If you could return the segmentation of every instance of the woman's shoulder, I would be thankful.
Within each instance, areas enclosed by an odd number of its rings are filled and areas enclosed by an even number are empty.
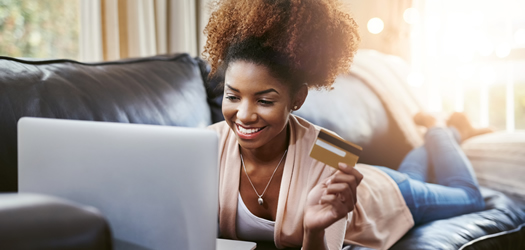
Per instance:
[[[228,124],[224,121],[219,121],[221,122],[218,122],[208,126],[207,129],[215,131],[219,133],[225,131],[223,130],[229,129],[229,128]]]
[[[296,130],[298,135],[312,135],[316,138],[320,131],[322,130],[326,132],[342,139],[342,137],[335,132],[329,129],[316,125],[301,117],[294,115],[293,114],[291,119],[290,119],[294,125],[295,129]]]
[[[230,135],[230,132],[231,130],[229,126],[225,121],[220,121],[222,122],[218,122],[207,127],[207,129],[211,130],[216,132],[219,137],[220,142],[223,143],[225,142]]]
[[[329,167],[323,163],[311,157],[310,156],[310,151],[316,142],[320,131],[325,129],[312,123],[298,116],[293,115],[290,120],[293,133],[288,151],[294,150],[297,161],[300,162],[301,170],[304,170],[310,180],[312,175],[324,176],[333,172],[331,167]]]
[[[299,134],[306,134],[310,133],[314,134],[318,134],[322,127],[318,126],[299,116],[292,114],[290,117],[290,123],[293,127],[294,130]]]

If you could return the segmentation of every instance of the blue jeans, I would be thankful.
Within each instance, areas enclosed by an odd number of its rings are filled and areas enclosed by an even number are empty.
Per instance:
[[[397,171],[385,167],[375,166],[391,177],[397,184],[410,210],[416,225],[435,220],[442,219],[482,210],[485,204],[480,192],[476,178],[469,160],[458,145],[459,135],[455,128],[445,128],[435,127],[428,130],[425,136],[425,145],[414,149],[405,157]],[[429,164],[433,166],[436,184],[427,183]]]

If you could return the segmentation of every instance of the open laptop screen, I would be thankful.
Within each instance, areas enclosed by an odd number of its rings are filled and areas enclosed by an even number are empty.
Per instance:
[[[19,192],[33,192],[54,195],[98,208],[109,221],[114,238],[129,245],[133,245],[140,249],[215,249],[217,229],[218,183],[218,139],[215,132],[204,129],[115,123],[35,118],[22,118],[18,123]]]

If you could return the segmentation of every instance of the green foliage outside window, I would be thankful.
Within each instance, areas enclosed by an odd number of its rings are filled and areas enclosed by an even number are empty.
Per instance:
[[[0,56],[32,58],[45,58],[47,59],[58,58],[79,59],[79,31],[80,27],[79,18],[79,0],[0,0]]]

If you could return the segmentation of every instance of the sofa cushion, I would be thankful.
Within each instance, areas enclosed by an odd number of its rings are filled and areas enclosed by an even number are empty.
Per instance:
[[[525,247],[525,223],[518,227],[518,228],[489,235],[481,237],[462,246],[459,250],[491,250],[524,249]]]
[[[374,165],[385,166],[396,170],[403,158],[413,147],[406,141],[402,132],[385,108],[382,102],[374,92],[360,79],[352,75],[341,75],[335,80],[332,90],[310,91],[303,107],[294,113],[317,125],[332,130],[344,138],[364,148],[358,162]]]
[[[27,61],[0,56],[0,130],[0,191],[17,191],[17,133],[16,126],[19,119],[24,116],[100,121],[179,126],[204,127],[211,124],[211,116],[204,85],[198,61],[185,54],[168,56],[160,56],[111,62],[87,64],[69,60],[36,61]]]
[[[211,72],[211,66],[207,62],[203,60],[199,60],[199,64],[203,80],[204,80],[206,88],[208,103],[210,107],[212,123],[216,123],[224,120],[224,117],[222,113],[222,101],[223,97],[224,89],[222,84],[224,80],[224,77],[217,76],[213,77],[209,77],[209,73]]]
[[[502,192],[519,202],[525,208],[525,184],[524,180],[525,174],[525,131],[510,132],[497,132],[474,137],[463,142],[461,146],[467,156],[470,160],[474,169],[480,185],[482,185]]]
[[[19,194],[0,194],[0,240],[2,249],[19,250],[29,249],[50,250],[92,249],[105,250],[112,250],[112,238],[108,222],[96,208],[82,205],[59,198],[45,195],[26,193]]]
[[[486,206],[484,211],[477,212],[440,220],[433,221],[416,227],[409,231],[395,244],[390,249],[394,250],[457,249],[477,241],[483,237],[492,236],[490,241],[476,243],[478,248],[468,248],[470,249],[500,249],[509,242],[522,243],[513,245],[518,247],[511,249],[525,249],[525,241],[521,240],[521,235],[513,232],[519,229],[522,224],[525,223],[525,213],[519,209],[513,202],[502,193],[486,188],[481,188],[481,192],[485,200]],[[356,246],[346,246],[343,250],[363,250],[367,248]],[[487,248],[487,244],[493,247]],[[501,233],[506,231],[510,233]]]
[[[447,219],[434,221],[417,227],[410,231],[390,249],[401,249],[405,250],[416,249],[458,249],[465,244],[484,236],[518,228],[521,224],[525,223],[525,213],[518,208],[515,203],[501,193],[487,188],[481,188],[481,192],[485,200],[486,206],[484,211],[462,215]]]

